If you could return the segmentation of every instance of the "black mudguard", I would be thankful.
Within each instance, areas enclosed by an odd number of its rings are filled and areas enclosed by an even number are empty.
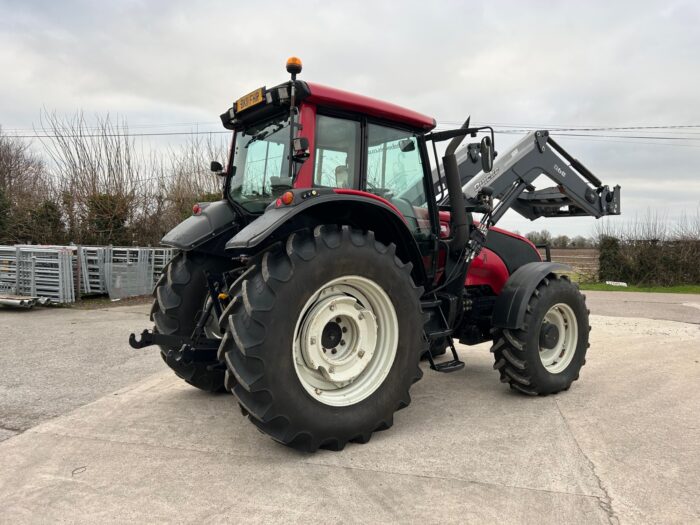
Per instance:
[[[200,203],[201,210],[199,214],[190,216],[167,233],[161,240],[161,244],[185,251],[189,251],[199,247],[223,235],[228,234],[227,240],[240,228],[236,214],[231,205],[225,200],[208,203]]]
[[[494,328],[523,329],[527,305],[531,296],[543,278],[550,274],[558,274],[572,272],[572,267],[561,263],[547,262],[533,262],[522,265],[509,278],[497,299],[493,311],[492,324]]]
[[[395,243],[398,257],[405,262],[413,264],[412,274],[416,285],[422,285],[425,281],[425,270],[419,248],[402,215],[382,200],[362,195],[337,193],[330,189],[291,189],[294,196],[292,203],[287,205],[278,200],[270,205],[263,215],[245,227],[226,243],[226,252],[231,255],[254,255],[273,243],[284,239],[293,231],[303,228],[311,228],[320,224],[345,224],[358,229],[374,231],[376,239],[386,244]]]

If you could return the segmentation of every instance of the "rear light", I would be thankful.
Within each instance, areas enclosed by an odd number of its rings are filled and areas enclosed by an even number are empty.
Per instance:
[[[292,191],[287,191],[281,196],[281,200],[283,204],[288,205],[292,203],[294,199],[294,195]]]

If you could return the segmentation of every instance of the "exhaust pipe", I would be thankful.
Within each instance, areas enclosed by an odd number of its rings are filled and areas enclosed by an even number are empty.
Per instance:
[[[457,148],[464,139],[466,135],[461,135],[453,138],[450,142],[442,159],[445,172],[446,183],[451,207],[451,227],[452,239],[450,242],[450,250],[453,254],[461,252],[467,243],[469,231],[467,221],[467,215],[457,161],[455,153]],[[465,129],[469,127],[469,118],[461,128]]]

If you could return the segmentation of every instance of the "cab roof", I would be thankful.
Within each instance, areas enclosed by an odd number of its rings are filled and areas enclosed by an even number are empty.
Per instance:
[[[305,82],[309,93],[305,101],[320,105],[369,115],[378,118],[402,124],[406,126],[424,131],[430,131],[437,125],[434,118],[394,104],[369,97],[315,83]]]

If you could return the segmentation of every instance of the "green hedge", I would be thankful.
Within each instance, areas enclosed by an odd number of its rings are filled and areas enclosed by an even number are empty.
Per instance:
[[[612,237],[602,237],[599,246],[599,272],[601,281],[609,280],[626,282],[633,285],[672,286],[687,284],[700,284],[700,240],[657,241],[653,240],[622,240]]]

